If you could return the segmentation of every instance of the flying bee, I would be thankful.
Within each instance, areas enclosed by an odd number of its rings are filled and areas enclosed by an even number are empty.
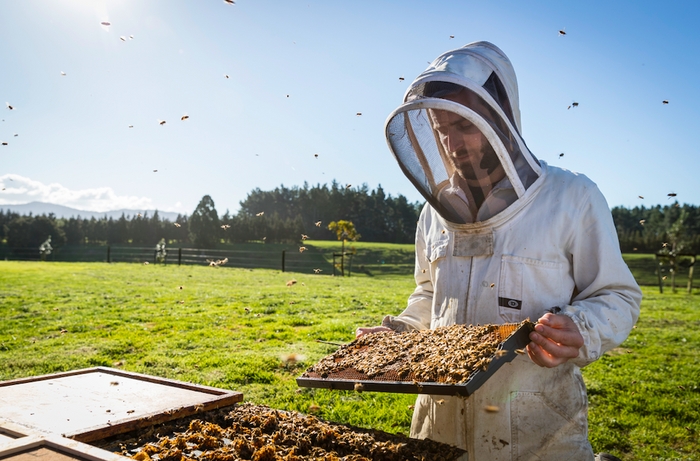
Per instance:
[[[508,354],[508,351],[501,349],[502,350],[497,350],[494,354],[495,357],[502,357]]]
[[[639,224],[643,226],[645,224],[645,220],[643,219],[639,221]]]
[[[292,365],[300,361],[301,361],[305,360],[305,356],[295,353],[291,352],[293,353],[285,354],[281,354],[280,358],[283,363],[288,364]]]
[[[158,172],[158,170],[156,169],[154,169],[153,172]]]
[[[258,213],[257,212],[256,216],[262,216],[264,215],[264,211],[262,211]]]
[[[643,199],[644,199],[644,197],[640,195],[639,194],[638,198]]]
[[[454,35],[450,35],[449,37],[450,39],[454,39],[456,37]]]
[[[560,153],[559,156],[559,158],[562,158],[565,154],[564,153]]]
[[[7,146],[8,144],[8,142],[4,141],[3,140],[1,144],[4,146]]]
[[[319,268],[315,268],[314,270],[313,268],[314,273],[318,274],[323,270]]]
[[[566,35],[566,31],[563,29],[562,29],[558,31],[558,35],[560,36],[564,36]]]
[[[525,354],[525,349],[515,349],[515,352],[520,355]]]
[[[307,247],[303,246],[302,245],[299,249],[299,252],[302,253],[308,249]]]
[[[181,119],[183,121],[189,119],[189,116],[186,114],[182,116]]]
[[[364,385],[361,383],[355,383],[354,386],[354,390],[359,393],[363,392],[364,390]]]
[[[15,108],[8,102],[6,102],[7,107],[9,110],[13,110]]]
[[[131,40],[135,37],[133,35],[129,35],[129,39]]]
[[[64,71],[60,71],[61,76],[66,76],[66,73]]]
[[[158,120],[159,125],[165,125],[166,123],[166,121],[164,120]]]
[[[492,405],[486,405],[483,410],[489,413],[494,413],[499,412],[500,408],[498,406]]]
[[[322,222],[323,221],[318,221],[314,223],[316,224],[315,225],[316,227],[320,227]]]
[[[664,100],[663,99],[662,104],[666,105],[670,102],[668,100]]]
[[[669,193],[667,194],[669,198],[674,197],[678,196],[677,195],[677,193],[671,192],[673,193]]]
[[[308,411],[312,413],[318,412],[321,408],[319,405],[315,404],[311,404],[308,408]]]
[[[495,287],[495,283],[491,283],[490,286],[490,288],[494,288]]]
[[[100,23],[103,26],[108,27],[112,24],[111,23],[107,21],[104,21]]]
[[[225,230],[231,227],[230,225],[226,224],[222,225],[221,224],[221,228]]]
[[[439,405],[443,405],[445,403],[445,399],[439,399],[441,400],[437,400],[436,403]]]
[[[346,189],[348,189],[352,187],[352,185],[351,184],[347,184],[346,187]]]
[[[229,4],[231,5],[235,4],[235,1],[233,0],[223,0],[225,4]]]
[[[286,285],[288,287],[290,287],[297,283],[298,282],[294,279],[292,279],[288,281],[287,280]]]
[[[579,103],[577,102],[573,102],[571,106],[575,108],[576,107],[578,107]]]
[[[133,128],[133,125],[128,125],[128,128]]]
[[[181,224],[179,223],[173,223],[175,227],[180,228],[181,226]]]
[[[318,158],[318,153],[315,153],[314,156],[316,158]]]
[[[225,74],[225,76],[224,74],[225,78],[228,78],[226,79],[230,78],[229,75]]]
[[[110,384],[111,386],[115,386],[119,385],[119,382],[117,381],[111,381]]]
[[[405,79],[403,76],[401,77],[399,77],[399,81],[404,81]]]
[[[360,116],[363,114],[361,112],[357,112],[356,115],[356,116]]]
[[[304,234],[301,234],[301,238],[303,242],[304,240],[308,239],[308,235]]]
[[[119,36],[120,40],[125,42],[126,41],[126,37],[124,36],[120,36],[120,38]]]
[[[662,242],[662,248],[664,248],[668,246],[668,243],[666,242]]]

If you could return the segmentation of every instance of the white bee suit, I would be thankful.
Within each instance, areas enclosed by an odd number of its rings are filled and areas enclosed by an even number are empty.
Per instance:
[[[382,324],[396,330],[433,328],[455,324],[495,324],[535,320],[556,306],[575,322],[585,341],[578,357],[552,369],[537,366],[524,354],[499,369],[493,377],[468,398],[418,395],[411,428],[411,437],[432,439],[466,449],[468,461],[557,460],[594,460],[587,432],[587,396],[580,369],[626,339],[639,315],[641,291],[621,257],[618,240],[607,203],[595,184],[584,176],[545,164],[530,153],[521,137],[516,78],[507,57],[491,43],[477,42],[442,55],[410,86],[405,103],[388,118],[386,132],[389,145],[403,171],[428,201],[420,216],[416,236],[415,289],[405,310],[398,316],[387,316]],[[430,127],[430,110],[448,110],[474,123],[490,142],[507,176],[486,190],[482,206],[475,212],[469,194],[459,194],[455,173]],[[455,102],[422,95],[431,81],[457,84],[469,89],[483,107],[464,107]]]

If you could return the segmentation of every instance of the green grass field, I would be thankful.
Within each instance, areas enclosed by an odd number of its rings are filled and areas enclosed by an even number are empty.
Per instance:
[[[374,276],[359,274],[343,278],[324,275],[284,273],[274,270],[128,264],[12,262],[0,261],[0,381],[101,365],[244,392],[245,400],[281,409],[313,413],[328,420],[407,434],[414,395],[298,389],[295,379],[303,370],[336,348],[316,340],[344,343],[353,339],[355,327],[378,324],[385,313],[400,313],[413,286],[412,276],[406,274]],[[590,437],[595,451],[608,451],[627,460],[700,460],[700,351],[700,291],[659,294],[658,287],[645,287],[641,318],[626,343],[583,370],[590,397]],[[383,256],[381,246],[377,244],[377,257]],[[402,247],[396,254],[406,256]]]

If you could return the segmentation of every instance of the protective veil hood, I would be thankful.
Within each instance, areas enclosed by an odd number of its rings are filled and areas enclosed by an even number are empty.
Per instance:
[[[411,85],[404,96],[404,103],[388,117],[385,132],[389,146],[404,173],[426,199],[446,221],[457,224],[466,224],[486,220],[501,212],[521,198],[542,173],[540,164],[527,148],[520,134],[521,130],[517,83],[514,70],[509,60],[499,48],[489,42],[475,42],[440,55]],[[469,139],[476,139],[470,145],[478,148],[461,146]]]

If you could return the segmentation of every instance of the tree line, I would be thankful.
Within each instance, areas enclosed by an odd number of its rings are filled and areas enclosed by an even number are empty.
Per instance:
[[[370,191],[367,185],[352,187],[341,186],[335,181],[331,184],[288,188],[283,185],[271,191],[252,190],[241,204],[239,212],[234,215],[227,210],[222,216],[217,212],[214,201],[209,195],[204,196],[191,215],[178,215],[175,221],[160,218],[157,211],[151,215],[122,216],[118,218],[58,218],[52,214],[38,216],[24,215],[0,209],[0,240],[12,248],[37,248],[51,235],[52,246],[95,244],[121,244],[154,245],[162,238],[170,245],[189,245],[199,248],[215,248],[218,244],[256,241],[275,243],[299,242],[303,238],[322,240],[336,240],[336,233],[327,227],[331,222],[343,220],[352,222],[366,241],[402,243],[413,243],[418,218],[422,204],[418,202],[411,203],[402,194],[395,197],[385,194],[381,186]]]
[[[416,226],[422,204],[408,201],[404,195],[393,196],[385,194],[381,186],[370,191],[367,185],[355,187],[343,186],[334,181],[329,185],[290,187],[281,186],[269,191],[255,189],[242,201],[237,214],[218,214],[211,196],[205,195],[191,215],[178,215],[175,221],[160,218],[157,211],[151,215],[122,216],[118,218],[58,218],[52,215],[28,216],[0,209],[0,240],[12,248],[38,248],[50,234],[53,246],[92,244],[130,244],[151,246],[163,239],[170,245],[191,246],[198,248],[214,248],[219,244],[256,241],[275,243],[299,242],[305,238],[320,240],[335,240],[338,235],[327,227],[332,221],[350,221],[365,242],[413,243]],[[667,252],[700,254],[700,206],[676,203],[663,206],[625,208],[618,206],[611,209],[622,251],[648,253]]]
[[[665,206],[657,205],[649,208],[642,206],[632,208],[614,207],[611,211],[616,227],[621,248],[623,252],[661,253],[685,253],[696,254],[700,253],[700,207],[686,204],[680,205],[676,202]]]

